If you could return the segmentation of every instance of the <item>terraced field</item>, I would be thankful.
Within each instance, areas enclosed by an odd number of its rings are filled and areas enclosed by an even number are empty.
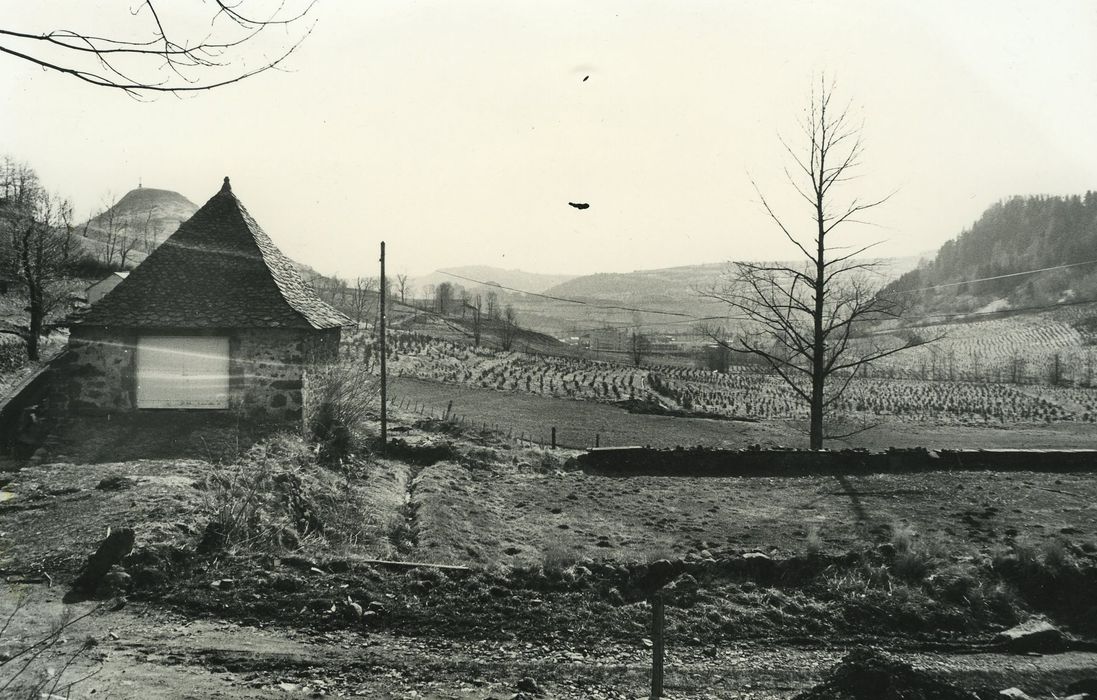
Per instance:
[[[390,343],[390,370],[393,375],[477,388],[606,403],[627,402],[644,405],[650,410],[753,420],[799,420],[807,417],[806,405],[781,379],[753,368],[734,367],[726,374],[697,369],[659,365],[639,367],[573,358],[533,355],[472,346],[410,334],[395,334]],[[835,404],[835,413],[853,420],[886,419],[908,422],[969,426],[1097,422],[1097,388],[961,380],[949,381],[881,376],[879,370],[872,376],[853,379],[841,400]],[[377,350],[369,339],[360,335],[350,338],[344,348],[345,358],[377,369]]]

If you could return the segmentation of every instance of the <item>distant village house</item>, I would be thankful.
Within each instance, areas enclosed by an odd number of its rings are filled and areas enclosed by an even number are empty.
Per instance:
[[[86,301],[90,304],[94,304],[102,298],[128,276],[130,272],[118,271],[112,273],[103,279],[88,286],[86,290]]]

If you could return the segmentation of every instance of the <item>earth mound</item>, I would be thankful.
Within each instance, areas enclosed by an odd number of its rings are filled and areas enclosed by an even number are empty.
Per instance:
[[[974,693],[945,682],[926,672],[916,670],[909,665],[875,649],[861,649],[851,653],[832,669],[824,681],[812,688],[795,696],[794,700],[977,700],[978,696]]]

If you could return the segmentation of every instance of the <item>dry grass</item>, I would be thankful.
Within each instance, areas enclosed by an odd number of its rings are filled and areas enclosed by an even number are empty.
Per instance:
[[[538,566],[553,549],[565,548],[579,558],[646,561],[653,550],[679,556],[707,549],[717,556],[756,550],[784,557],[810,552],[841,552],[884,544],[893,546],[895,574],[916,583],[959,557],[981,555],[1012,542],[1015,533],[1027,533],[1039,545],[1057,540],[1059,529],[1076,530],[1083,541],[1097,533],[1097,515],[1077,498],[1027,486],[1060,481],[1055,489],[1097,498],[1097,485],[1086,475],[947,473],[848,477],[851,494],[830,477],[746,478],[615,477],[541,467],[516,450],[511,460],[472,470],[453,461],[422,467],[416,492],[420,530],[419,547],[425,557],[456,563]]]

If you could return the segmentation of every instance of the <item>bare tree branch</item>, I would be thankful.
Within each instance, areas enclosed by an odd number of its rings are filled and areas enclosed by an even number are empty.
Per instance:
[[[209,90],[235,83],[280,66],[311,33],[315,23],[306,26],[286,45],[282,38],[277,41],[284,46],[252,69],[239,68],[248,62],[244,49],[255,46],[266,29],[305,23],[317,0],[306,1],[297,11],[286,12],[285,2],[265,3],[261,0],[245,0],[232,4],[217,0],[214,7],[192,0],[163,5],[174,15],[170,20],[156,0],[144,0],[129,13],[134,20],[121,25],[117,35],[101,36],[74,29],[63,28],[40,33],[21,31],[10,27],[0,28],[0,53],[82,81],[95,86],[119,90],[135,97],[148,93],[182,93]],[[184,28],[187,23],[179,13],[208,17],[210,29],[205,36],[197,36]],[[274,7],[260,19],[242,9],[245,4]]]

